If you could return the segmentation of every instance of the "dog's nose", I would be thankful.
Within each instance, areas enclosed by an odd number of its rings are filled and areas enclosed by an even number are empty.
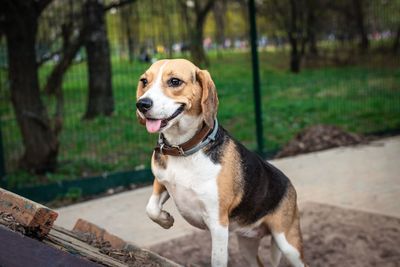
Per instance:
[[[142,98],[136,103],[136,107],[138,108],[140,112],[145,113],[149,110],[150,110],[153,105],[153,101],[149,98]]]

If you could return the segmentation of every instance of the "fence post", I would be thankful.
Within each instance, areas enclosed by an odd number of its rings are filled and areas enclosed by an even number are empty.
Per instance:
[[[256,132],[257,142],[257,150],[260,155],[264,155],[264,150],[263,129],[262,120],[261,99],[260,82],[259,67],[259,63],[257,45],[257,37],[256,20],[255,5],[254,0],[249,0],[248,3],[249,20],[250,26],[250,39],[252,59],[253,79],[253,88],[255,111]]]

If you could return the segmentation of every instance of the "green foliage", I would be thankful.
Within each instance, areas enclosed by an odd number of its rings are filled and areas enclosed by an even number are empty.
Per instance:
[[[282,52],[264,52],[260,53],[261,69],[263,116],[265,138],[268,149],[274,150],[282,146],[304,127],[318,123],[325,123],[338,125],[349,131],[366,134],[379,131],[385,131],[400,128],[400,69],[396,67],[385,67],[391,60],[385,57],[380,65],[375,63],[373,54],[368,56],[368,62],[374,62],[370,67],[366,64],[341,67],[307,68],[299,74],[292,74],[285,70],[288,59],[287,51]],[[113,84],[116,107],[114,115],[110,117],[100,117],[90,121],[81,120],[86,106],[87,82],[86,68],[84,64],[74,65],[68,72],[63,84],[65,103],[65,113],[64,125],[60,137],[59,167],[55,173],[37,176],[17,170],[17,160],[21,155],[23,147],[10,102],[5,97],[0,103],[3,139],[6,162],[9,173],[7,181],[9,185],[36,184],[127,170],[139,169],[149,166],[151,152],[157,136],[148,134],[144,128],[137,123],[135,113],[135,94],[138,76],[150,65],[137,62],[130,63],[113,57]],[[221,54],[210,53],[211,64],[210,71],[218,89],[220,104],[218,117],[222,125],[250,149],[256,149],[250,54],[246,53],[225,51]],[[39,70],[42,84],[52,66],[45,65]],[[54,114],[54,99],[43,97],[50,114]],[[79,195],[78,192],[72,192],[71,196]],[[7,94],[4,90],[1,95]]]
[[[82,196],[82,192],[81,188],[71,187],[68,191],[66,195],[64,196],[67,198],[72,200],[76,200],[80,198]]]

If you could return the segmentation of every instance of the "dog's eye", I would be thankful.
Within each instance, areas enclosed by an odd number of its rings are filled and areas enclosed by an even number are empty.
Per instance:
[[[148,80],[145,78],[140,79],[141,83],[142,82],[144,88],[148,83]]]
[[[183,82],[183,81],[177,78],[172,78],[167,81],[169,82],[167,82],[170,87],[179,87]]]

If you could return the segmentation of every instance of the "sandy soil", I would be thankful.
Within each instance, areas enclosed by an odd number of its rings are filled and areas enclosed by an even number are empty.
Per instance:
[[[308,264],[314,267],[322,266],[363,267],[377,266],[382,267],[400,267],[400,219],[374,214],[313,203],[306,203],[301,210],[301,222],[305,247],[305,257]],[[150,250],[186,266],[210,266],[210,237],[208,232],[201,232],[154,246]],[[230,235],[229,266],[246,266],[238,250],[235,235]],[[259,253],[266,267],[271,266],[268,261],[270,237],[266,237],[262,241]],[[280,267],[290,266],[282,259]]]

